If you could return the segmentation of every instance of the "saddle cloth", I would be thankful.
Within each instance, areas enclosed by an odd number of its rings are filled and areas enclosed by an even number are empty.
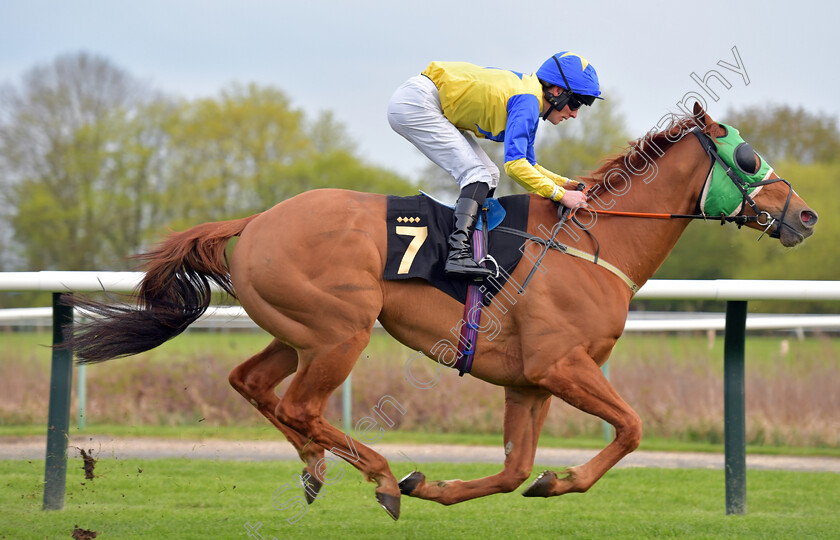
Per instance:
[[[389,196],[387,200],[387,258],[383,278],[387,280],[421,278],[460,302],[465,304],[469,280],[461,278],[452,279],[445,274],[444,268],[448,250],[447,240],[453,229],[453,210],[424,194],[406,197]],[[496,232],[491,230],[488,240],[488,252],[498,263],[502,270],[496,278],[485,280],[486,298],[488,302],[504,284],[517,265],[522,255],[520,248],[523,242],[518,236]],[[488,221],[491,228],[500,225],[525,231],[527,227],[529,195],[514,195],[486,201],[485,208],[492,208],[498,205],[504,212],[490,211]],[[488,268],[494,269],[494,263],[487,261]]]

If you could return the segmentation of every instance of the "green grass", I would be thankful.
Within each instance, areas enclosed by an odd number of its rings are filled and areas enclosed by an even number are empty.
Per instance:
[[[187,360],[193,357],[207,355],[219,355],[226,358],[235,358],[243,361],[267,346],[271,340],[269,335],[260,331],[211,332],[198,329],[188,331],[177,338],[169,341],[151,351],[125,361],[168,361],[181,359]],[[0,333],[0,342],[2,342],[2,353],[5,358],[25,358],[40,362],[48,363],[51,355],[52,333],[47,331]]]
[[[547,537],[598,538],[836,538],[840,527],[837,501],[840,494],[840,474],[748,471],[747,515],[725,516],[723,471],[698,470],[622,469],[611,471],[588,492],[547,499],[526,499],[517,492],[483,498],[448,507],[403,496],[400,520],[394,523],[374,501],[374,487],[348,466],[339,482],[324,487],[324,495],[293,525],[284,520],[294,515],[293,509],[277,510],[272,505],[272,495],[301,471],[299,462],[232,462],[172,459],[150,460],[99,460],[94,481],[84,479],[79,459],[69,461],[66,506],[62,511],[42,511],[43,460],[0,462],[0,538],[69,538],[74,526],[99,532],[98,539],[171,538],[248,538],[244,525],[262,523],[262,538],[514,538]],[[424,463],[422,469],[430,479],[475,478],[498,472],[493,465]],[[411,464],[395,464],[393,472],[399,477],[411,471]],[[299,492],[293,487],[279,497],[280,507]]]
[[[266,333],[259,331],[236,331],[224,332],[195,329],[187,332],[152,351],[138,355],[134,361],[169,361],[188,360],[193,357],[211,355],[243,361],[269,344],[270,338]],[[664,357],[671,361],[700,355],[717,360],[722,371],[723,347],[723,337],[720,332],[710,350],[705,336],[693,333],[675,335],[628,334],[618,340],[612,358],[621,361],[630,358],[646,359],[658,357]],[[781,342],[787,341],[790,349],[786,357],[792,362],[802,362],[803,357],[816,362],[836,360],[836,352],[840,347],[840,338],[814,337],[799,341],[787,334],[769,335],[751,335],[746,337],[745,354],[747,363],[760,363],[780,358]],[[49,361],[52,336],[51,331],[35,332],[9,332],[0,334],[3,358],[28,358],[45,362]],[[393,356],[396,350],[406,349],[383,332],[375,332],[365,354],[386,357]]]
[[[283,436],[272,426],[267,423],[264,427],[248,426],[210,426],[196,425],[174,426],[124,425],[91,425],[82,430],[71,424],[70,436],[93,435],[133,438],[161,438],[191,440],[216,439],[226,440],[281,441]],[[395,430],[387,431],[380,443],[386,444],[436,444],[502,446],[502,434],[436,433]],[[688,442],[664,438],[643,437],[639,450],[678,452],[698,452],[721,453],[725,450],[723,445],[698,442]],[[840,457],[840,448],[747,445],[747,454]],[[605,439],[580,437],[566,438],[542,435],[539,444],[540,448],[570,448],[599,449],[605,446]],[[0,429],[0,443],[4,438],[43,437],[46,433],[46,425],[2,425]]]

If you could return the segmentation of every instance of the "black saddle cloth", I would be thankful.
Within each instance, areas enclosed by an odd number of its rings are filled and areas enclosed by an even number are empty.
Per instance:
[[[387,258],[384,273],[384,280],[420,278],[464,304],[470,279],[448,277],[444,271],[445,262],[448,252],[447,239],[453,229],[453,210],[424,195],[406,197],[389,196],[387,200]],[[491,230],[488,239],[488,252],[499,264],[502,270],[497,277],[485,279],[484,285],[487,289],[485,296],[488,301],[502,288],[521,258],[523,239],[513,235]],[[499,198],[498,202],[505,209],[506,215],[500,226],[526,231],[527,226],[529,202],[529,195],[514,195]],[[492,262],[488,262],[487,267],[494,269]]]

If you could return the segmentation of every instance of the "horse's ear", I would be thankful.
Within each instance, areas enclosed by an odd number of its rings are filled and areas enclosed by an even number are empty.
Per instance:
[[[699,102],[695,101],[693,109],[693,113],[696,123],[702,130],[713,123],[712,119],[708,116],[703,108]]]

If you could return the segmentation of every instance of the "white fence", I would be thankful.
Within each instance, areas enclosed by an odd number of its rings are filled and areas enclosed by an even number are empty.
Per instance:
[[[624,328],[625,333],[700,331],[721,331],[725,329],[725,313],[630,312]],[[840,315],[812,315],[790,314],[779,315],[765,314],[749,314],[746,321],[746,329],[754,331],[789,330],[794,331],[801,335],[806,331],[840,331]],[[258,327],[240,306],[212,306],[190,328],[233,329],[254,329]],[[38,307],[36,308],[16,308],[0,310],[0,326],[48,328],[52,326],[53,307]]]
[[[636,294],[636,299],[675,299],[738,300],[840,300],[840,281],[766,280],[649,280]],[[0,291],[96,292],[101,291],[120,293],[130,293],[139,283],[143,276],[143,272],[103,272],[83,271],[77,272],[43,271],[39,272],[0,272]]]
[[[840,300],[840,281],[738,280],[651,280],[642,287],[634,298],[646,299],[757,300]],[[43,272],[12,272],[0,273],[0,291],[97,292],[129,293],[138,285],[143,276],[142,272],[68,272],[47,271]],[[631,312],[625,326],[625,332],[722,330],[726,327],[724,313],[695,313],[691,314]],[[747,317],[746,330],[840,330],[840,315],[774,315],[752,314]],[[240,306],[216,306],[210,308],[193,326],[197,328],[252,328],[256,326]],[[0,309],[0,326],[31,325],[49,327],[52,323],[52,307]]]

